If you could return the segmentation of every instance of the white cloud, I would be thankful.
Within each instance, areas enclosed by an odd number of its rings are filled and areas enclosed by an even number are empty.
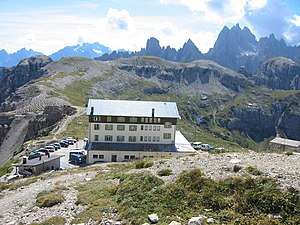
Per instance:
[[[196,14],[201,17],[203,22],[213,23],[217,25],[223,25],[229,23],[235,24],[244,17],[247,11],[251,11],[256,10],[263,8],[267,5],[268,0],[238,0],[240,1],[232,0],[226,0],[222,1],[218,0],[203,0],[199,1],[191,0],[160,0],[160,4],[177,4],[182,5],[188,8],[192,12]]]
[[[267,5],[268,1],[269,0],[248,0],[246,4],[248,8],[248,10],[257,10],[263,8]]]
[[[120,30],[129,31],[133,29],[134,29],[134,21],[127,10],[123,9],[123,10],[114,9],[110,8],[107,13],[106,17],[107,21],[107,27],[113,30]]]
[[[300,26],[300,16],[296,15],[294,15],[294,19],[289,20],[289,22],[297,26]]]

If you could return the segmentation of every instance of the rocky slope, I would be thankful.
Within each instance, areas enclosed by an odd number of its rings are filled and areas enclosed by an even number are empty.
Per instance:
[[[264,85],[274,90],[278,89],[283,90],[300,90],[300,65],[292,60],[287,58],[282,57],[273,58],[268,60],[263,63],[254,77],[255,82],[259,85]]]
[[[2,78],[3,84],[1,91],[5,94],[1,97],[0,118],[1,126],[2,154],[6,148],[11,154],[6,154],[5,161],[20,148],[22,142],[36,136],[48,133],[63,116],[73,114],[74,110],[70,106],[79,106],[84,107],[88,98],[135,99],[167,101],[176,101],[183,121],[188,124],[185,131],[187,136],[192,140],[194,136],[190,130],[199,130],[199,132],[207,132],[209,136],[216,136],[228,141],[235,142],[245,146],[239,139],[243,138],[252,141],[261,141],[277,134],[294,139],[300,139],[298,126],[299,116],[299,92],[282,90],[278,91],[260,87],[256,87],[254,76],[235,72],[214,62],[207,60],[200,60],[187,63],[181,63],[168,61],[155,57],[136,57],[105,62],[76,57],[53,61],[46,57],[36,57],[21,61],[17,67],[7,70]],[[16,137],[12,131],[19,125],[24,128],[19,131],[20,140],[16,142]],[[204,118],[203,124],[196,121],[199,117]],[[273,76],[279,76],[278,83],[281,78],[276,69]],[[288,71],[290,64],[283,63]],[[17,143],[12,149],[8,146]],[[296,73],[291,71],[291,76]]]
[[[110,207],[111,202],[105,202],[105,207],[101,208],[101,215],[97,217],[97,221],[93,221],[89,213],[93,207],[100,206],[89,206],[76,203],[79,197],[77,185],[83,185],[88,183],[95,188],[94,178],[106,174],[112,174],[105,179],[113,184],[118,184],[120,175],[116,177],[113,173],[113,168],[125,165],[97,164],[75,170],[69,170],[66,174],[64,171],[52,172],[39,176],[35,182],[31,182],[29,177],[27,186],[25,181],[18,189],[5,190],[0,193],[0,216],[4,224],[17,224],[21,222],[25,224],[41,222],[55,216],[66,218],[66,224],[74,224],[73,220],[81,216],[83,212],[90,216],[89,221],[83,221],[87,224],[98,224],[101,222],[107,224],[113,224],[117,221],[124,225],[123,219],[131,219],[120,216],[119,212]],[[263,176],[275,179],[281,189],[285,190],[292,187],[300,191],[299,155],[292,155],[288,156],[284,154],[257,153],[250,151],[240,153],[209,154],[204,152],[198,152],[195,155],[168,159],[158,160],[150,168],[142,169],[132,169],[126,173],[134,173],[149,172],[155,176],[162,170],[170,170],[173,172],[168,176],[163,176],[159,177],[167,185],[174,182],[182,172],[194,169],[199,169],[203,172],[205,176],[215,180],[226,179],[232,177],[240,177],[251,176],[256,178],[259,176],[249,172],[249,167],[254,168]],[[57,204],[51,207],[47,207],[39,208],[35,202],[38,193],[56,188],[61,188],[65,200],[61,204]],[[23,181],[14,181],[15,187]],[[197,216],[200,212],[196,211],[194,216]],[[180,202],[180,198],[175,199],[175,201]],[[161,212],[152,212],[160,215]],[[239,168],[239,170],[234,170],[234,168]]]

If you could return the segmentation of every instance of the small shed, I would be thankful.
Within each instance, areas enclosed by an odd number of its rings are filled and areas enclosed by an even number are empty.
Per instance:
[[[300,152],[300,141],[299,141],[288,139],[277,137],[270,141],[269,146],[269,150],[276,151],[288,151],[288,150]]]
[[[63,155],[51,155],[50,157],[46,156],[42,156],[42,157],[29,160],[28,159],[27,157],[24,157],[21,163],[15,164],[12,165],[16,167],[16,172],[19,173],[29,173],[35,175],[37,175],[49,170],[56,170],[60,169],[60,158],[65,156]]]

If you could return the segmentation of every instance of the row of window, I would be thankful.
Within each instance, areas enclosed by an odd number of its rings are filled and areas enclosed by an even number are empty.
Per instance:
[[[160,131],[160,126],[142,125],[141,126],[141,130],[150,131]],[[113,124],[105,124],[105,130],[113,130]],[[137,131],[137,125],[129,125],[129,131]],[[120,131],[124,131],[125,129],[125,125],[117,125],[117,130]],[[172,127],[172,123],[168,122],[167,121],[164,125],[165,128],[170,128]],[[94,124],[94,130],[100,130],[100,124]]]
[[[160,140],[160,136],[140,136],[140,141],[149,142],[159,142]],[[113,136],[111,135],[105,135],[104,137],[104,141],[110,142],[113,141]],[[119,135],[117,137],[116,135],[117,141],[118,142],[124,142],[125,140],[125,136]],[[129,136],[128,138],[128,142],[136,142],[137,140],[136,136]],[[163,139],[171,139],[171,133],[164,133],[163,135]],[[99,135],[94,135],[94,141],[99,141]]]
[[[93,159],[104,159],[104,155],[99,155],[93,154]]]
[[[144,117],[142,117],[141,119],[140,117],[140,122],[143,123],[161,123],[161,118]],[[130,123],[136,123],[138,122],[138,118],[136,117],[130,117],[129,120]],[[126,119],[125,117],[117,117],[117,122],[124,123]],[[100,123],[101,119],[101,116],[93,116],[93,121],[99,121]],[[107,116],[106,118],[106,122],[112,122],[112,118],[111,116]]]
[[[124,160],[132,160],[136,159],[136,156],[134,155],[124,155]],[[104,159],[104,155],[100,155],[94,154],[92,156],[93,159]],[[153,158],[153,156],[148,156],[151,158]],[[145,159],[147,156],[144,156]]]

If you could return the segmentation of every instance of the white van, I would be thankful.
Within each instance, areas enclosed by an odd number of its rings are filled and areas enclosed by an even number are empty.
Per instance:
[[[192,147],[196,150],[200,150],[201,148],[202,142],[194,142],[193,144],[192,142]]]

